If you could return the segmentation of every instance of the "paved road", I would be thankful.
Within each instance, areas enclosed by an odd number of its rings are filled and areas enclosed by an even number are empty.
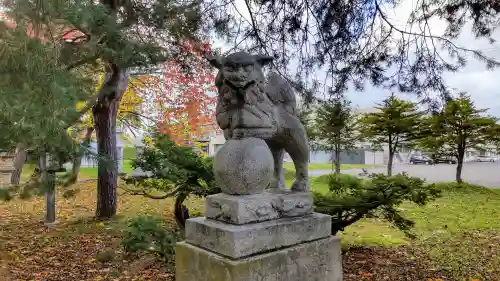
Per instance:
[[[454,181],[455,179],[456,165],[445,164],[429,165],[414,165],[398,164],[393,167],[393,173],[406,172],[410,175],[426,179],[427,181],[431,182]],[[500,188],[500,163],[481,163],[472,162],[464,164],[462,175],[463,180],[473,184],[477,184],[493,188]],[[309,172],[311,176],[317,176],[331,173],[331,170],[318,170]],[[386,167],[380,167],[367,169],[371,173],[386,173]],[[342,173],[358,175],[361,171],[361,169],[350,169],[348,170],[343,170]]]

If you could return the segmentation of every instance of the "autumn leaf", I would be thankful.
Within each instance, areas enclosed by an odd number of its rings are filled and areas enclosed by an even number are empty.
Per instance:
[[[182,72],[180,65],[172,61],[165,64],[165,90],[158,93],[155,99],[157,106],[163,112],[158,118],[158,125],[160,132],[170,135],[171,139],[178,144],[187,145],[202,146],[197,140],[206,137],[207,133],[212,132],[217,129],[214,116],[215,112],[216,97],[215,78],[215,71],[206,61],[202,56],[202,51],[196,52],[192,44],[186,43],[186,48],[193,51],[196,57],[193,67],[193,73],[188,75]],[[211,46],[204,42],[201,49],[205,51]]]

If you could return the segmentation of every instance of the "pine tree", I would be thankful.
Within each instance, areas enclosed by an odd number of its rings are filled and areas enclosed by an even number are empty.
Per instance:
[[[432,128],[432,134],[421,142],[421,146],[430,150],[435,150],[445,154],[452,155],[457,158],[456,177],[457,182],[462,182],[462,172],[465,153],[468,149],[484,150],[486,145],[495,143],[499,141],[498,132],[497,118],[485,115],[488,109],[478,109],[470,97],[462,92],[458,97],[450,99],[445,103],[441,111],[426,120],[428,126]]]
[[[387,175],[392,175],[393,158],[396,152],[400,149],[403,144],[412,144],[415,140],[425,137],[425,132],[421,131],[423,112],[419,111],[416,104],[412,102],[399,99],[393,94],[376,107],[378,112],[365,114],[360,120],[361,124],[361,131],[363,135],[377,145],[387,145],[389,154],[387,169]]]
[[[53,144],[55,136],[68,139],[65,129],[77,122],[88,110],[92,109],[98,147],[99,161],[97,191],[98,195],[96,216],[100,218],[113,217],[116,212],[116,200],[117,172],[116,165],[105,164],[116,161],[116,143],[115,136],[117,112],[122,98],[127,89],[130,70],[150,67],[165,61],[175,59],[187,67],[190,63],[190,53],[186,51],[186,42],[198,42],[202,32],[207,30],[204,22],[217,22],[220,12],[199,1],[165,0],[147,1],[118,0],[83,1],[50,0],[33,3],[28,0],[12,0],[3,2],[9,16],[16,24],[15,28],[1,34],[0,40],[12,40],[9,34],[16,33],[16,45],[3,44],[0,54],[8,58],[2,61],[2,72],[9,72],[1,78],[6,86],[10,76],[20,87],[5,87],[10,91],[1,103],[7,107],[14,105],[23,94],[32,108],[23,103],[2,114],[9,126],[18,126],[21,119],[29,128],[37,127],[31,134],[38,144]],[[92,83],[91,73],[104,72],[104,82],[97,92],[89,95]],[[28,25],[38,34],[39,40],[31,38],[25,33]],[[79,110],[75,110],[77,102],[85,101],[85,106]],[[43,99],[47,107],[36,106],[37,99]],[[15,137],[5,137],[6,143],[17,143]],[[38,119],[26,121],[26,117],[37,115]],[[27,110],[32,110],[31,114],[23,114]],[[18,131],[18,136],[27,137]],[[18,73],[28,73],[28,77]],[[36,84],[40,80],[43,87]],[[46,117],[47,113],[55,116]],[[19,116],[16,120],[12,115]]]
[[[64,122],[70,116],[77,114],[76,104],[81,101],[87,99],[91,96],[90,89],[92,82],[88,77],[87,69],[79,69],[69,73],[60,58],[62,54],[57,42],[49,44],[43,37],[41,28],[35,32],[32,25],[27,22],[20,21],[15,25],[0,22],[0,126],[3,132],[0,137],[0,146],[2,150],[13,151],[17,144],[22,143],[26,148],[33,149],[46,145],[57,146],[68,140],[65,132],[61,129]]]
[[[341,164],[340,159],[341,152],[352,152],[355,148],[356,142],[360,140],[360,135],[358,131],[358,125],[357,118],[353,112],[351,102],[342,95],[331,100],[322,102],[316,112],[316,116],[314,120],[313,140],[315,148],[327,151],[331,151],[334,155],[333,160],[336,173],[340,173]]]

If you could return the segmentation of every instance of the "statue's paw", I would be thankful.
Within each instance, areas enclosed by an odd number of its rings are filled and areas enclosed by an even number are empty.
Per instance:
[[[279,178],[278,180],[274,179],[273,179],[270,184],[269,187],[269,189],[285,189],[281,187],[280,184]]]
[[[309,192],[310,190],[309,182],[307,178],[303,178],[305,179],[295,180],[294,183],[292,185],[291,190],[297,192]]]

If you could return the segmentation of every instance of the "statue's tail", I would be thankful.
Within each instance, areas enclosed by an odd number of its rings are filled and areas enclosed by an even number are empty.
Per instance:
[[[268,76],[267,91],[269,97],[274,104],[283,106],[285,110],[291,114],[298,115],[296,97],[292,87],[282,76],[275,72],[270,72]]]

